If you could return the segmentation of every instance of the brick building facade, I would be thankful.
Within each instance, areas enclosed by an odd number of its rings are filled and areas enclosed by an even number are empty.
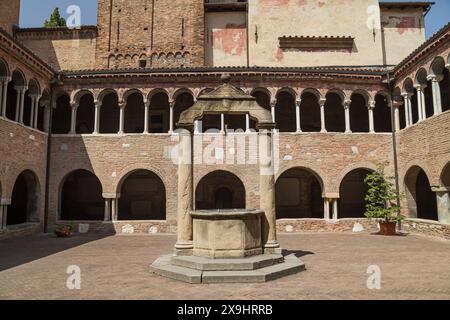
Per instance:
[[[178,137],[176,130],[180,114],[192,106],[199,96],[219,86],[222,74],[230,73],[232,85],[255,97],[260,105],[270,111],[277,128],[275,134],[277,161],[276,184],[276,204],[279,229],[288,232],[303,230],[351,230],[356,221],[372,229],[374,224],[364,219],[364,177],[380,163],[388,161],[388,174],[395,175],[392,132],[396,131],[402,211],[408,218],[405,229],[450,237],[450,143],[448,136],[450,111],[450,25],[425,42],[423,17],[432,3],[387,4],[372,0],[341,0],[320,5],[313,1],[258,0],[234,1],[98,0],[98,26],[84,26],[77,29],[12,28],[18,21],[19,0],[3,4],[0,25],[0,162],[1,234],[47,225],[51,228],[61,221],[73,220],[90,224],[92,229],[122,232],[175,232],[179,197],[177,167],[174,161]],[[199,146],[194,172],[195,207],[200,208],[257,208],[259,204],[259,168],[253,158],[258,124],[248,115],[211,115],[197,120],[194,136]],[[391,93],[387,84],[388,73],[392,82]]]

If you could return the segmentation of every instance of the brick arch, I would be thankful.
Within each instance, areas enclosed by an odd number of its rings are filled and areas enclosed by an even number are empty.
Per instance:
[[[342,169],[333,184],[333,189],[331,190],[339,190],[341,185],[345,178],[349,173],[358,169],[361,169],[370,171],[374,171],[377,169],[377,165],[371,162],[357,162],[349,165]]]
[[[122,100],[124,101],[128,101],[127,100],[131,95],[136,94],[141,94],[143,98],[145,97],[144,93],[139,89],[133,88],[134,89],[129,89],[124,92],[122,96]]]
[[[86,95],[92,95],[93,98],[95,98],[94,92],[90,90],[86,89],[81,89],[77,90],[71,91],[70,98],[71,103],[75,103],[79,104],[82,97]]]
[[[25,214],[24,221],[18,223],[27,222],[38,222],[40,219],[41,200],[42,194],[41,189],[42,191],[41,181],[33,169],[26,169],[19,171],[20,173],[16,176],[12,185],[10,199],[12,200],[8,210],[8,224],[18,224],[14,222],[17,218],[16,214],[20,213]],[[23,179],[26,186],[27,195],[19,192],[15,194],[15,189],[20,179]],[[20,211],[25,210],[25,213]],[[11,219],[14,221],[10,223]]]
[[[314,88],[307,88],[303,90],[302,89],[300,96],[301,97],[306,93],[310,93],[316,96],[316,97],[318,101],[322,99],[322,93],[318,90]]]
[[[428,74],[437,76],[442,75],[446,65],[445,58],[441,56],[436,56],[432,61],[428,70]]]
[[[325,96],[328,96],[330,94],[335,94],[339,96],[343,104],[347,99],[347,96],[345,92],[339,89],[333,88],[331,89],[330,89],[326,92]]]
[[[156,94],[163,93],[163,94],[167,95],[168,99],[170,99],[170,95],[169,93],[166,89],[162,88],[154,88],[149,92],[147,97],[148,101],[152,101],[151,100]]]
[[[148,164],[143,165],[141,164],[134,164],[129,166],[124,167],[120,172],[116,172],[116,177],[105,186],[105,192],[110,193],[114,193],[119,194],[123,183],[126,179],[129,176],[133,173],[140,170],[150,171],[159,177],[163,183],[167,191],[170,184],[167,178],[167,174],[163,172],[156,166]]]
[[[7,62],[7,61],[2,58],[0,58],[0,77],[9,77],[11,74],[9,66]]]
[[[12,83],[13,81],[14,86],[26,86],[28,82],[27,78],[24,72],[18,67],[16,68],[15,68],[11,74],[12,78]]]
[[[287,93],[291,95],[292,95],[293,98],[296,99],[298,95],[296,91],[292,88],[288,87],[283,87],[279,89],[278,89],[275,95],[275,97],[277,97],[282,93]]]
[[[196,96],[192,90],[188,88],[180,88],[173,92],[169,97],[171,101],[175,101],[179,95],[184,94],[184,93],[189,94],[193,97],[195,98]]]
[[[103,100],[106,96],[110,94],[115,94],[119,99],[119,94],[116,89],[110,88],[106,88],[99,91],[99,92],[95,94],[94,99],[98,101],[103,102]]]
[[[321,175],[316,170],[306,166],[295,166],[295,165],[287,168],[283,168],[283,171],[280,170],[277,174],[275,178],[275,183],[278,182],[279,178],[286,173],[294,169],[304,170],[310,173],[319,181],[322,191],[323,195],[325,192],[325,185],[324,180],[323,180]]]
[[[443,187],[450,188],[450,160],[443,168],[440,175],[440,186]]]

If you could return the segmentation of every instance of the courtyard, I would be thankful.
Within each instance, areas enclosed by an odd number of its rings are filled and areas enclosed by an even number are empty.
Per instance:
[[[37,235],[6,240],[0,243],[0,299],[193,299],[197,300],[220,299],[270,299],[296,300],[305,299],[450,299],[450,241],[414,235],[391,237],[378,236],[367,233],[297,233],[299,234],[279,234],[280,243],[286,254],[295,254],[306,263],[307,271],[265,284],[247,284],[191,285],[156,276],[149,272],[149,265],[161,255],[172,252],[176,239],[175,235],[137,235],[133,236],[79,235],[66,239],[59,239],[51,235]],[[72,265],[79,266],[81,271],[81,290],[68,290],[66,284],[68,277],[67,268]],[[378,266],[381,270],[381,288],[372,290],[367,288],[368,266]]]

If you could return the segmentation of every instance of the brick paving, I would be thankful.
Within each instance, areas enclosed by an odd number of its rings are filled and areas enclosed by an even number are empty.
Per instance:
[[[172,235],[132,236],[120,236],[78,235],[70,239],[59,239],[46,235],[38,235],[0,242],[0,299],[232,299],[450,299],[450,241],[439,240],[411,235],[404,237],[385,237],[363,234],[302,233],[298,234],[284,234],[279,237],[283,248],[296,253],[307,264],[307,271],[266,284],[190,285],[159,277],[148,272],[148,265],[160,255],[171,252],[176,237]],[[378,265],[382,272],[382,290],[369,290],[366,286],[367,276],[366,271],[369,265]],[[66,285],[67,275],[66,270],[69,265],[80,265],[82,279],[81,290],[67,290]]]

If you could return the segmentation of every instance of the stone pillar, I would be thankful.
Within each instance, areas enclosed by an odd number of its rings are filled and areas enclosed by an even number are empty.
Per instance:
[[[104,221],[110,221],[111,219],[111,199],[107,199],[106,197],[105,201],[104,216]]]
[[[320,107],[321,125],[321,131],[322,133],[326,133],[327,132],[325,120],[325,107],[326,99],[320,99],[319,101]]]
[[[34,119],[33,123],[33,127],[37,129],[38,127],[39,112],[40,104],[40,98],[42,98],[38,96],[36,99],[35,106]]]
[[[119,197],[116,197],[111,199],[111,219],[113,222],[118,221],[118,205]]]
[[[15,121],[18,122],[19,122],[20,116],[21,94],[21,88],[19,87],[15,87],[16,95],[16,104],[15,117]]]
[[[439,82],[443,80],[443,76],[429,75],[431,76],[428,76],[427,80],[431,80],[432,86],[433,103],[434,115],[438,115],[442,113],[442,105],[441,92]]]
[[[334,220],[338,220],[338,199],[334,198],[336,199],[332,199],[333,205],[333,212],[332,219]]]
[[[77,114],[77,110],[79,105],[78,102],[72,102],[70,103],[71,107],[71,121],[70,134],[76,134],[76,126]]]
[[[326,220],[330,220],[330,211],[329,200],[328,198],[324,198],[324,219]]]
[[[11,78],[7,77],[8,78],[4,78],[3,82],[1,84],[2,88],[2,94],[0,107],[1,109],[1,116],[5,118],[6,118],[6,108],[7,98],[8,84],[11,80]]]
[[[169,120],[170,121],[169,126],[169,132],[171,135],[174,131],[174,114],[175,100],[171,100],[173,101],[170,101]]]
[[[422,120],[426,119],[425,105],[425,101],[424,90],[426,87],[425,85],[414,85],[414,89],[415,87],[417,91],[418,113],[419,117],[419,121],[424,121]]]
[[[437,201],[438,218],[440,223],[449,224],[450,224],[450,187],[445,187],[441,188],[433,188],[433,191],[436,193]]]
[[[300,110],[301,104],[301,99],[297,99],[296,104],[296,131],[297,133],[301,133],[302,132],[301,125],[301,120],[300,116],[301,116]]]
[[[178,154],[178,193],[177,223],[178,221],[177,229],[178,237],[175,249],[176,254],[181,255],[188,255],[192,254],[193,246],[193,223],[191,213],[193,209],[193,169],[192,156],[193,149],[192,142],[192,133],[188,130],[182,130],[179,135]]]
[[[270,103],[271,110],[272,120],[275,124],[276,120],[276,100],[272,100]]]
[[[404,100],[404,104],[405,118],[406,127],[408,127],[412,125],[411,110],[411,98],[412,94],[408,93],[403,93],[402,96]]]
[[[224,134],[225,132],[225,114],[221,114],[221,133]]]
[[[7,211],[8,207],[11,203],[11,199],[1,199],[0,197],[0,229],[6,229],[7,221]]]
[[[119,125],[119,129],[118,134],[124,134],[124,123],[125,109],[126,105],[125,102],[120,102],[119,104],[120,112]]]
[[[20,92],[20,99],[19,116],[19,121],[22,125],[24,122],[23,120],[24,116],[24,109],[25,95],[27,88],[25,87],[23,87]]]
[[[30,96],[31,101],[30,116],[30,122],[29,127],[34,128],[34,124],[35,106],[37,98],[36,96]]]
[[[349,100],[345,100],[343,104],[343,105],[345,112],[345,133],[352,133],[350,121],[350,107],[351,101]]]
[[[200,133],[199,122],[199,120],[195,120],[194,123],[194,134],[196,134]]]
[[[275,176],[273,151],[272,130],[261,128],[259,135],[259,158],[260,172],[260,209],[264,211],[265,215],[262,226],[264,253],[276,253],[279,246],[277,239],[276,226],[275,194],[275,183],[274,174]]]
[[[43,124],[44,132],[50,133],[49,132],[49,127],[50,113],[51,103],[48,103],[50,104],[44,106],[44,117]]]
[[[249,133],[250,131],[250,118],[249,114],[246,114],[246,133]]]
[[[94,124],[94,130],[93,134],[99,134],[100,130],[100,114],[101,110],[102,102],[98,100],[96,100],[95,103],[95,107]]]
[[[370,101],[369,104],[368,108],[369,122],[369,132],[371,133],[375,133],[374,124],[374,116],[373,111],[376,105],[376,102],[374,101]]]

